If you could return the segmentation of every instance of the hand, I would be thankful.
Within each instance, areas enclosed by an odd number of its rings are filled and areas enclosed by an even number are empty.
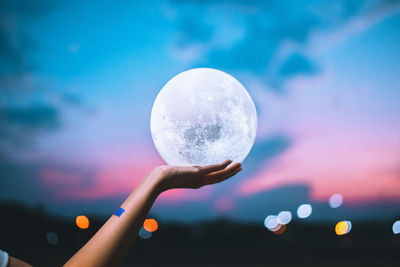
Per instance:
[[[242,170],[240,163],[236,163],[229,165],[233,162],[230,160],[226,160],[219,164],[215,164],[204,166],[194,166],[190,167],[176,166],[171,166],[167,165],[156,168],[163,173],[160,183],[162,191],[175,188],[193,188],[197,189],[205,185],[215,184],[225,180],[231,177],[237,173]]]

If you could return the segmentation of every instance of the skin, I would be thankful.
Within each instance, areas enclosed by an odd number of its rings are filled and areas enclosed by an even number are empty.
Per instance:
[[[7,266],[10,267],[31,267],[33,266],[29,264],[18,259],[13,257],[9,257],[9,261]]]
[[[160,166],[154,169],[148,176],[143,179],[141,183],[125,201],[121,206],[125,211],[120,217],[112,215],[96,234],[63,266],[83,266],[87,267],[94,266],[118,266],[123,260],[130,249],[144,221],[145,217],[156,199],[161,193],[170,189],[179,188],[189,188],[196,189],[205,186],[221,182],[233,176],[241,170],[241,164],[227,160],[221,163],[205,166],[182,167],[180,166]]]

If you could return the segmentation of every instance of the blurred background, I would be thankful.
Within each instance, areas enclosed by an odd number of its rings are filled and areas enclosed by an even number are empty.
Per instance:
[[[173,190],[165,193],[158,199],[140,236],[125,264],[141,266],[241,266],[291,265],[318,266],[398,266],[400,259],[400,84],[400,0],[281,1],[194,1],[99,1],[1,0],[0,5],[0,212],[0,248],[37,266],[61,265],[97,230],[152,168],[164,163],[156,151],[151,138],[149,122],[153,101],[164,84],[175,75],[190,68],[207,67],[220,69],[236,77],[248,90],[256,105],[259,121],[256,143],[243,164],[243,171],[229,181],[199,190]]]

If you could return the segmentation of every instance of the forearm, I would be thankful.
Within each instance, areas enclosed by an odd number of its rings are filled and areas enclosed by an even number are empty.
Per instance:
[[[125,211],[120,217],[113,215],[108,220],[94,236],[90,239],[86,245],[67,262],[65,266],[115,266],[119,264],[125,256],[131,247],[144,220],[152,205],[157,197],[161,192],[160,182],[162,178],[163,173],[161,169],[156,169],[142,181],[142,182],[125,201],[121,206]]]
[[[23,261],[16,258],[10,256],[9,259],[9,261],[7,267],[31,267],[33,266]]]
[[[119,217],[113,215],[102,227],[88,242],[83,248],[79,251],[67,262],[65,266],[116,266],[120,264],[130,248],[147,214],[158,195],[163,191],[174,188],[199,188],[203,186],[218,183],[231,177],[241,170],[241,164],[237,163],[227,166],[233,161],[227,160],[219,164],[213,164],[206,166],[194,166],[190,167],[170,166],[161,166],[149,174],[121,206],[126,211]]]

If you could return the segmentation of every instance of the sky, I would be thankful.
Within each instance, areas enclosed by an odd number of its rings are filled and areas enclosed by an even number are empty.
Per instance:
[[[258,130],[255,144],[243,164],[243,171],[224,183],[195,190],[173,190],[163,193],[150,213],[162,220],[193,221],[225,217],[241,221],[262,221],[265,216],[284,210],[295,212],[299,204],[310,203],[314,206],[310,220],[333,220],[339,218],[389,220],[400,213],[400,1],[316,1],[194,1],[96,1],[4,0],[0,6],[0,202],[14,201],[33,206],[40,205],[53,213],[69,217],[81,214],[112,214],[146,174],[158,165],[165,164],[154,147],[150,132],[150,114],[153,102],[162,86],[175,75],[190,68],[205,67],[220,69],[234,76],[245,86],[255,103],[258,115]],[[343,195],[344,205],[337,209],[331,209],[328,204],[330,196],[336,193]]]

